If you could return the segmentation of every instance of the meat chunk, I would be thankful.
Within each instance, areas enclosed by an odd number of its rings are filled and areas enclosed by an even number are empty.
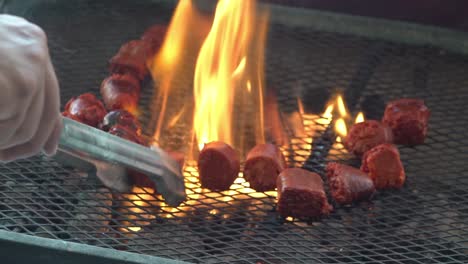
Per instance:
[[[279,148],[272,144],[259,144],[252,149],[248,154],[244,168],[244,177],[249,183],[251,188],[261,192],[272,190],[276,187],[276,181],[278,174],[286,168],[286,164],[285,159]]]
[[[348,151],[360,157],[367,151],[376,146],[385,143],[393,143],[393,136],[390,127],[379,122],[375,120],[366,120],[366,121],[359,123],[353,125],[350,130],[348,135],[345,140],[345,146]]]
[[[100,124],[107,112],[102,102],[93,94],[89,93],[85,93],[76,97],[74,97],[68,101],[62,114],[64,116],[93,127],[98,127],[99,123]]]
[[[140,124],[135,116],[125,110],[115,110],[110,112],[104,117],[102,122],[99,126],[101,130],[108,132],[113,126],[120,125],[134,132],[136,132],[137,136],[141,132],[141,128]]]
[[[205,145],[202,151],[200,152],[198,160],[199,177],[202,188],[207,188],[214,191],[221,191],[228,190],[238,176],[240,169],[240,162],[238,154],[232,147],[225,143],[221,142],[212,142]]]
[[[412,145],[423,144],[427,135],[428,122],[430,115],[430,111],[423,102],[425,101],[418,99],[405,98],[392,101],[387,104],[382,122],[392,128],[394,139],[394,143],[397,144]]]
[[[137,132],[125,126],[118,124],[111,127],[108,132],[112,134],[135,143],[145,146],[147,146],[147,141],[137,134]]]
[[[334,200],[339,204],[350,204],[357,201],[371,199],[375,192],[375,186],[373,181],[367,174],[360,170],[353,167],[333,162],[328,164],[326,168],[326,173],[328,180],[330,192]]]
[[[116,55],[110,60],[109,65],[109,69],[112,74],[130,74],[136,77],[137,79],[142,80],[148,75],[148,71],[146,63],[148,58],[148,44],[142,40],[133,40],[128,42],[121,47]]]
[[[318,217],[324,215],[328,215],[333,208],[328,202],[324,189],[322,180],[318,174],[299,168],[289,168],[282,171],[279,175],[277,179],[278,205],[278,209],[279,213],[282,217],[286,217],[290,216],[302,219]]]
[[[138,103],[140,95],[140,89],[141,89],[139,81],[132,75],[128,74],[114,74],[103,80],[101,84],[100,91],[104,102],[107,109],[112,110],[117,110],[122,109],[126,110],[130,112],[134,112],[137,108]]]
[[[167,32],[167,26],[163,25],[153,25],[145,31],[141,38],[143,41],[147,43],[148,49],[148,58],[150,58],[156,54],[159,50],[164,42],[165,36]]]
[[[398,150],[393,144],[381,144],[366,152],[362,159],[361,170],[367,173],[374,182],[377,189],[397,188],[401,188],[405,181],[405,171],[400,159],[400,155]]]

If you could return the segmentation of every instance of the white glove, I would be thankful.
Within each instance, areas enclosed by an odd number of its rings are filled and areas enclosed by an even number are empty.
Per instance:
[[[62,126],[62,117],[60,111],[60,103],[58,83],[49,55],[46,36],[42,29],[21,18],[8,15],[0,15],[0,161],[11,161],[17,159],[29,157],[43,151],[48,155],[55,155]]]

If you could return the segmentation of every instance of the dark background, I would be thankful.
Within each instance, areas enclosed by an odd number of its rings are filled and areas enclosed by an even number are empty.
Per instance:
[[[281,4],[298,7],[315,9],[357,15],[375,17],[412,22],[423,24],[445,27],[468,32],[468,1],[464,0],[451,0],[447,1],[441,0],[391,0],[393,1],[383,0],[263,0],[261,2]]]

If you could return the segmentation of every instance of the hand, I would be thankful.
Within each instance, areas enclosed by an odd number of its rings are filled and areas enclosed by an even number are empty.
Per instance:
[[[21,18],[8,15],[0,15],[0,161],[10,161],[35,155],[42,151],[49,155],[55,155],[62,126],[62,118],[60,112],[60,103],[58,83],[50,58],[47,43],[47,38],[43,30],[37,26]]]

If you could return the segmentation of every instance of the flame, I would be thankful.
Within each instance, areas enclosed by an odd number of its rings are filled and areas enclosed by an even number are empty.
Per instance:
[[[195,57],[210,27],[210,20],[197,11],[191,0],[180,0],[175,10],[169,26],[163,43],[159,51],[154,58],[150,59],[148,63],[152,76],[158,88],[153,99],[151,112],[155,113],[150,125],[154,127],[155,131],[153,137],[156,142],[161,143],[161,136],[173,134],[170,130],[180,123],[187,122],[187,113],[192,111],[181,110],[179,102],[182,100],[189,102],[191,98],[182,98],[181,94],[190,94],[185,91],[181,93],[178,92],[192,88],[182,84],[180,76],[192,77],[195,61]]]
[[[363,112],[359,112],[357,116],[356,115],[355,123],[360,123],[365,121],[365,118]]]
[[[256,3],[252,0],[238,1],[220,0],[217,5],[213,25],[200,50],[195,68],[194,87],[195,108],[193,125],[195,136],[199,149],[206,143],[214,141],[222,141],[237,148],[244,143],[235,139],[232,133],[235,126],[232,122],[234,114],[242,115],[242,109],[234,109],[235,99],[245,98],[244,90],[248,92],[250,100],[257,98],[254,104],[258,109],[259,118],[252,118],[255,126],[260,126],[261,133],[257,133],[257,143],[263,142],[263,55],[266,27],[266,20],[256,20]],[[260,33],[260,39],[254,39]]]
[[[335,123],[335,130],[338,135],[342,137],[345,137],[347,134],[347,126],[345,120],[343,118],[339,118]]]

